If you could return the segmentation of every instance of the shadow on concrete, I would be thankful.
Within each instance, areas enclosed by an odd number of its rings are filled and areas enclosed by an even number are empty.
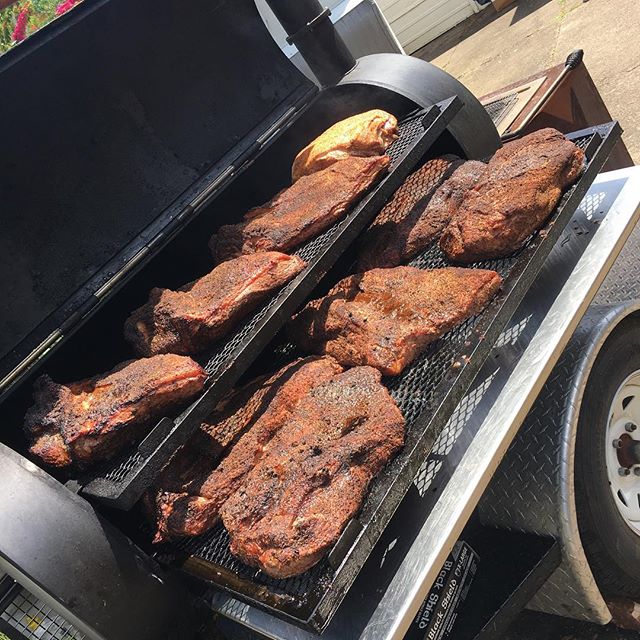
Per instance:
[[[475,14],[418,50],[413,55],[427,61],[433,60],[451,49],[464,40],[468,38],[508,12],[515,10],[511,19],[510,26],[534,13],[547,4],[557,0],[518,0],[514,5],[510,5],[497,13],[491,5],[479,13]]]
[[[489,7],[482,12],[473,15],[434,40],[415,52],[413,55],[427,61],[430,61],[445,53],[467,38],[478,32],[498,18],[502,14],[497,12],[491,7]]]
[[[512,18],[511,23],[512,25],[525,18],[553,0],[521,0],[515,4],[504,9],[504,11],[515,8],[516,9]]]

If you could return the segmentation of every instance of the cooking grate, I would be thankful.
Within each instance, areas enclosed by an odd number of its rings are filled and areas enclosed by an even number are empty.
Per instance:
[[[423,111],[415,112],[400,124],[399,137],[388,151],[391,161],[389,173],[360,203],[347,217],[320,236],[308,243],[297,253],[308,262],[308,267],[242,325],[232,336],[201,361],[209,376],[204,394],[175,420],[163,419],[136,450],[128,453],[114,463],[102,467],[81,481],[82,493],[121,509],[130,509],[153,481],[162,467],[176,450],[182,445],[236,382],[300,305],[348,246],[362,231],[440,135],[462,105],[456,97]]]
[[[580,179],[564,196],[545,228],[531,238],[524,248],[511,257],[471,265],[498,271],[504,279],[502,291],[483,313],[467,321],[435,343],[400,376],[384,380],[405,416],[407,428],[407,440],[404,450],[376,479],[358,517],[349,525],[328,557],[305,574],[286,580],[274,580],[244,565],[230,554],[227,534],[221,525],[201,537],[185,540],[174,546],[166,546],[159,552],[167,559],[177,559],[186,571],[207,579],[244,600],[319,632],[327,624],[410,485],[415,481],[424,487],[430,482],[463,427],[459,420],[450,420],[455,409],[541,267],[545,259],[583,198],[620,134],[617,122],[569,135],[587,154],[587,167]],[[436,242],[409,264],[424,269],[446,266],[447,262]],[[275,360],[289,360],[298,355],[290,345],[285,345]],[[437,438],[439,443],[437,455],[431,450]],[[421,188],[427,193],[431,184],[423,184]],[[434,181],[440,177],[434,173],[430,178]]]
[[[502,97],[483,106],[497,128],[513,105],[518,101],[518,92],[513,93]]]

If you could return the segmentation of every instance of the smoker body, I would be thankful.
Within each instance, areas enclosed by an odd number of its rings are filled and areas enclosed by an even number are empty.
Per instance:
[[[87,0],[0,58],[0,85],[14,100],[3,103],[0,116],[5,152],[2,163],[6,232],[3,236],[2,287],[11,304],[3,313],[1,356],[3,444],[0,453],[2,461],[3,524],[0,533],[0,554],[4,571],[68,618],[88,637],[112,639],[173,637],[179,624],[169,624],[179,610],[190,611],[186,590],[104,518],[119,523],[122,517],[90,504],[64,485],[64,475],[50,476],[24,458],[26,443],[20,427],[34,378],[44,370],[57,379],[78,379],[130,357],[119,331],[129,310],[143,302],[151,285],[178,286],[211,267],[206,243],[197,241],[288,184],[291,161],[301,144],[340,118],[374,107],[387,108],[400,117],[428,104],[398,92],[367,93],[366,89],[342,92],[330,87],[321,91],[290,64],[267,33],[252,0],[189,4]],[[124,607],[135,601],[147,612],[134,623],[117,607],[105,606],[112,597]],[[455,95],[456,82],[452,80],[450,92],[446,87],[429,104]],[[496,133],[485,153],[491,153],[499,143]],[[444,143],[460,148],[448,134]]]
[[[68,618],[86,637],[113,640],[189,637],[195,630],[203,588],[166,571],[132,542],[126,515],[75,494],[65,477],[48,475],[24,457],[26,444],[20,426],[35,377],[44,370],[57,379],[77,379],[108,368],[129,356],[119,329],[130,310],[143,302],[151,286],[177,287],[210,268],[210,255],[203,239],[288,184],[291,161],[302,145],[338,119],[378,106],[402,118],[455,96],[463,107],[431,144],[430,154],[456,153],[465,158],[485,158],[501,144],[494,126],[478,102],[461,84],[430,65],[404,56],[381,54],[350,61],[348,51],[325,61],[321,51],[330,51],[333,35],[320,14],[291,32],[306,41],[309,65],[318,64],[317,76],[337,80],[320,90],[289,63],[267,33],[252,0],[129,3],[124,0],[87,0],[0,59],[0,86],[15,98],[0,107],[5,153],[2,160],[8,232],[3,235],[3,285],[14,303],[3,318],[0,421],[5,425],[0,455],[3,520],[0,524],[0,568]],[[265,615],[204,592],[216,610],[263,630],[274,624]],[[621,219],[596,273],[600,274],[623,241],[631,216]],[[412,607],[430,579],[422,575],[410,597],[401,602],[399,590],[393,605]],[[434,546],[427,567],[432,572],[453,538],[447,535]],[[376,629],[376,617],[390,611],[388,602],[382,599],[367,610],[371,617],[364,627]],[[317,3],[272,2],[283,10],[312,11]],[[292,629],[281,625],[272,637],[294,637]],[[339,608],[339,617],[349,616],[353,603]],[[390,632],[398,638],[407,615]],[[474,503],[471,499],[456,525],[460,525]],[[136,620],[130,620],[131,602],[136,602]],[[408,578],[400,569],[391,581]],[[314,28],[325,34],[314,42]]]

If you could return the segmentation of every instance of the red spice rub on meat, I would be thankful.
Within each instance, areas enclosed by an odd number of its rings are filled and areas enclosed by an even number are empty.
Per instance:
[[[246,476],[260,460],[268,443],[287,423],[298,402],[313,388],[342,371],[341,367],[331,358],[308,358],[293,362],[269,377],[254,381],[218,407],[195,436],[164,470],[154,489],[147,494],[146,501],[155,515],[157,527],[156,542],[174,537],[200,535],[218,523],[220,507],[242,484]],[[218,464],[221,451],[236,439],[235,443]]]
[[[458,210],[441,236],[440,246],[452,261],[467,263],[509,255],[523,246],[528,237],[543,224],[557,205],[565,189],[575,182],[583,170],[584,152],[557,131],[549,128],[537,131],[518,140],[508,143],[494,154],[482,176],[471,190],[466,193]]]
[[[291,322],[291,336],[300,348],[308,352],[330,355],[344,366],[368,365],[378,368],[386,375],[397,375],[429,345],[445,333],[481,311],[495,295],[501,284],[501,278],[496,272],[487,270],[454,268],[423,270],[411,267],[398,267],[390,269],[375,269],[343,279],[323,298],[310,302]]]
[[[167,412],[177,408],[202,390],[206,377],[204,370],[189,357],[167,354],[123,363],[106,374],[68,384],[55,384],[47,374],[36,380],[34,395],[35,404],[28,411],[25,418],[25,430],[32,441],[30,452],[51,466],[64,467],[74,463],[85,465],[110,458],[127,446],[141,439],[150,426]]]
[[[397,406],[380,380],[380,372],[369,367],[357,367],[338,375],[312,389],[298,405],[287,423],[268,444],[261,462],[249,473],[240,489],[226,501],[221,511],[223,522],[231,537],[231,551],[249,565],[256,566],[272,577],[283,578],[302,573],[318,562],[337,540],[346,524],[359,510],[370,482],[401,448],[404,441],[404,420]]]
[[[437,237],[445,225],[449,222],[451,215],[437,196],[443,184],[463,162],[456,156],[449,155],[430,160],[408,177],[381,211],[367,231],[359,254],[358,271],[365,271],[375,268],[394,267],[408,261]]]
[[[327,168],[302,177],[292,186],[282,191],[266,204],[247,212],[242,223],[224,226],[211,238],[210,246],[214,256],[219,263],[239,255],[272,250],[287,252],[320,234],[346,215],[348,211],[382,175],[386,170],[390,161],[388,156],[352,157],[336,162]]]
[[[228,332],[272,292],[276,290],[304,270],[305,264],[300,258],[276,252],[266,252],[237,258],[219,265],[207,275],[174,291],[157,288],[152,289],[147,303],[132,313],[125,323],[124,335],[139,354],[147,356],[162,353],[194,354],[203,351]]]

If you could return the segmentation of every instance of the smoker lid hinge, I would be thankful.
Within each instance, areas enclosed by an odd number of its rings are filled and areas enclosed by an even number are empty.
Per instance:
[[[281,129],[283,124],[291,119],[297,110],[296,106],[292,106],[284,112],[269,128],[256,139],[256,143],[259,149],[268,144]]]

